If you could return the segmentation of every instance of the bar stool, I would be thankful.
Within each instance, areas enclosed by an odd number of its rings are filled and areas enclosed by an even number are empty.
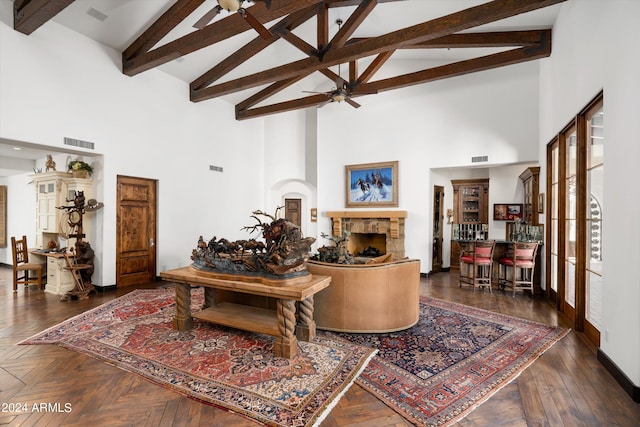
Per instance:
[[[492,294],[491,284],[493,260],[493,253],[495,246],[495,241],[474,241],[468,244],[467,249],[461,250],[460,263],[460,267],[459,286],[461,287],[463,283],[472,285],[475,293],[476,287],[488,287]]]
[[[516,290],[530,290],[532,295],[534,294],[534,275],[536,256],[538,246],[538,242],[514,242],[512,250],[507,256],[503,257],[498,260],[498,282],[500,289],[505,289],[505,287],[512,287],[514,297]]]

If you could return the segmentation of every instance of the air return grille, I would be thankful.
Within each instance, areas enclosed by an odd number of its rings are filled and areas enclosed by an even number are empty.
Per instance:
[[[91,142],[84,141],[76,139],[64,137],[64,144],[72,146],[85,148],[90,149],[95,149],[95,144]]]
[[[223,172],[223,167],[219,166],[210,165],[209,168],[212,171],[219,172]]]
[[[476,156],[471,158],[472,163],[484,162],[488,162],[488,156]]]

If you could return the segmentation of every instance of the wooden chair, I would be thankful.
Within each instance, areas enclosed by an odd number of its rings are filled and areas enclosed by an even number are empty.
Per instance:
[[[460,263],[460,269],[459,286],[461,287],[463,283],[472,285],[475,293],[476,287],[488,287],[492,294],[492,289],[491,285],[493,261],[493,254],[495,246],[495,241],[473,241],[472,243],[468,243],[466,249],[461,250]]]
[[[29,255],[26,235],[21,237],[23,238],[19,240],[12,236],[11,238],[13,261],[13,291],[17,292],[18,283],[27,286],[31,284],[37,284],[39,289],[43,289],[44,285],[43,277],[46,277],[46,263],[29,262]],[[36,277],[31,277],[30,272],[36,272]]]
[[[514,297],[516,290],[530,290],[532,295],[534,294],[534,274],[538,244],[537,242],[514,242],[512,247],[507,256],[503,257],[498,260],[498,283],[500,288],[512,287]]]

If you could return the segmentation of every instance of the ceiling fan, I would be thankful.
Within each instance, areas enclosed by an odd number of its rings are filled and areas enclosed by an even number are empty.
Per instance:
[[[350,100],[351,91],[346,83],[342,77],[340,77],[340,64],[339,67],[338,76],[335,82],[336,88],[330,91],[326,92],[303,91],[304,93],[308,93],[323,94],[329,98],[325,103],[319,105],[318,107],[321,107],[330,102],[340,102],[344,101],[355,108],[361,107],[361,105],[351,99]]]
[[[249,0],[217,0],[218,4],[202,16],[193,26],[194,28],[201,29],[205,27],[223,10],[230,12],[237,12],[259,33],[262,38],[269,39],[272,35],[268,29],[263,26],[248,10],[242,7],[242,3]],[[269,9],[271,4],[271,0],[262,0],[266,5],[267,9]],[[251,0],[254,2],[259,0]]]
[[[335,89],[325,92],[303,91],[305,93],[323,94],[329,98],[325,103],[319,105],[318,108],[319,108],[331,102],[340,102],[344,101],[355,108],[361,107],[361,105],[351,99],[351,94],[357,83],[347,83],[341,76],[341,64],[338,64],[338,71],[335,83]],[[343,22],[341,19],[337,19],[336,23],[340,29]]]

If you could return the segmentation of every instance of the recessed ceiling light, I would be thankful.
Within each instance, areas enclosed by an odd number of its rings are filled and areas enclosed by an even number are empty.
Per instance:
[[[20,147],[13,147],[14,150],[19,151],[23,149]]]

